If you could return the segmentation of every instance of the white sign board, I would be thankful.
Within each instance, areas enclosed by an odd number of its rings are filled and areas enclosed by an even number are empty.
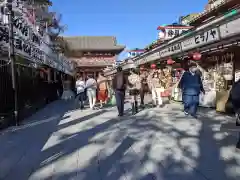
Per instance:
[[[160,58],[160,53],[158,52],[156,52],[147,56],[146,57],[146,62],[150,62],[156,60]]]
[[[158,35],[159,39],[169,40],[174,38],[174,37],[178,36],[184,32],[189,30],[189,28],[184,28],[186,29],[182,28],[168,28],[166,27],[163,33],[161,30]]]
[[[171,55],[176,54],[181,52],[181,44],[179,43],[175,43],[177,44],[174,44],[160,51],[160,57],[166,57]]]
[[[224,24],[219,27],[220,31],[220,34],[222,38],[224,38],[235,35],[239,33],[240,33],[240,18],[236,19],[232,21],[228,22]]]
[[[217,28],[213,28],[213,29],[205,31],[204,31],[200,34],[198,34],[185,40],[182,42],[181,43],[182,49],[183,51],[191,49],[202,46],[206,44],[213,43],[211,42],[218,41],[220,39],[219,35],[218,30]]]

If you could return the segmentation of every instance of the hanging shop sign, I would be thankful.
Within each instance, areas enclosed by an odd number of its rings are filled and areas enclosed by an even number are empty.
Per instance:
[[[235,35],[239,33],[240,33],[240,18],[236,19],[232,21],[228,22],[224,24],[219,27],[221,38],[224,38]]]
[[[146,56],[145,60],[146,62],[150,62],[156,60],[160,58],[160,53],[158,52],[154,52],[156,53],[151,54],[147,56]]]
[[[161,58],[169,56],[173,54],[176,54],[181,52],[181,43],[178,43],[174,44],[160,51],[160,56]]]
[[[160,26],[156,29],[160,31],[158,34],[158,39],[163,40],[168,40],[172,39],[177,36],[178,36],[184,32],[187,31],[193,27],[190,26]]]
[[[34,63],[46,64],[53,68],[60,67],[55,64],[60,60],[56,57],[56,53],[53,53],[49,46],[49,42],[46,44],[44,37],[45,37],[40,28],[34,25],[34,22],[29,19],[29,14],[27,9],[23,7],[20,8],[18,5],[13,4],[13,9],[14,13],[19,15],[13,17],[14,44],[15,49],[15,53],[20,56],[22,56]],[[0,50],[8,52],[9,40],[8,31],[8,27],[1,23],[4,21],[0,21]],[[70,67],[70,62],[67,61],[64,65],[67,70],[70,71],[74,69]],[[0,12],[1,16],[4,16],[7,21],[4,23],[8,23],[7,16],[4,12]],[[48,46],[47,49],[45,46]],[[57,69],[60,70],[62,69]]]
[[[38,62],[44,63],[44,52],[40,50],[40,48],[35,45],[23,40],[21,37],[17,36],[15,36],[14,41],[15,53],[22,55],[30,60],[35,63]],[[8,28],[1,26],[0,27],[0,46],[3,51],[8,51],[9,42],[8,29]]]
[[[220,39],[219,35],[218,30],[217,28],[214,28],[206,31],[204,31],[200,34],[198,34],[185,40],[182,43],[181,41],[181,46],[183,51],[195,48],[211,43],[219,40]]]

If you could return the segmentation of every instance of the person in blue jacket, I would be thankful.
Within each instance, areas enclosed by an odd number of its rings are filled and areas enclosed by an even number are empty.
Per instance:
[[[197,66],[195,63],[191,63],[189,66],[189,70],[184,72],[184,73],[180,81],[180,88],[182,89],[182,93],[184,108],[184,112],[187,116],[188,115],[190,114],[192,117],[197,118],[197,111],[199,104],[199,96],[201,92],[205,93],[202,82],[201,77],[201,76],[198,72],[197,74],[198,70]]]

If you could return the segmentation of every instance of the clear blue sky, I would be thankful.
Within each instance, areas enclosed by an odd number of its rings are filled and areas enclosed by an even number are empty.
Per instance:
[[[177,21],[179,17],[189,14],[189,13],[202,12],[208,0],[134,0],[63,0],[52,0],[53,4],[52,10],[63,15],[62,23],[67,25],[67,29],[64,33],[64,35],[73,36],[84,36],[82,35],[93,36],[112,35],[117,37],[118,43],[125,45],[128,49],[137,48],[142,48],[153,41],[157,39],[157,26],[164,24],[170,24]],[[123,53],[121,57],[122,59],[125,55]]]

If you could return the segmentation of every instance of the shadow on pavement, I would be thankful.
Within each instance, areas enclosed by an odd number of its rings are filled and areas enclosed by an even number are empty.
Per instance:
[[[209,112],[204,112],[198,120],[185,117],[179,109],[179,106],[172,105],[168,105],[163,108],[144,109],[135,116],[126,116],[122,118],[112,118],[112,110],[104,110],[104,113],[96,112],[85,116],[67,121],[69,119],[64,119],[65,123],[59,125],[59,120],[47,122],[46,125],[40,125],[30,131],[19,133],[22,137],[15,146],[20,146],[24,144],[20,159],[13,161],[14,152],[11,152],[5,159],[1,152],[0,173],[4,172],[6,176],[0,176],[10,180],[15,178],[36,180],[34,179],[93,180],[170,180],[235,180],[240,179],[240,158],[239,153],[236,153],[234,147],[236,142],[234,138],[220,129],[220,121]],[[10,169],[10,163],[7,167],[3,167],[2,158],[6,165],[10,157],[10,162],[17,164],[14,168]],[[32,132],[34,140],[29,137]],[[28,143],[30,147],[25,147]],[[10,145],[5,151],[10,148]]]

